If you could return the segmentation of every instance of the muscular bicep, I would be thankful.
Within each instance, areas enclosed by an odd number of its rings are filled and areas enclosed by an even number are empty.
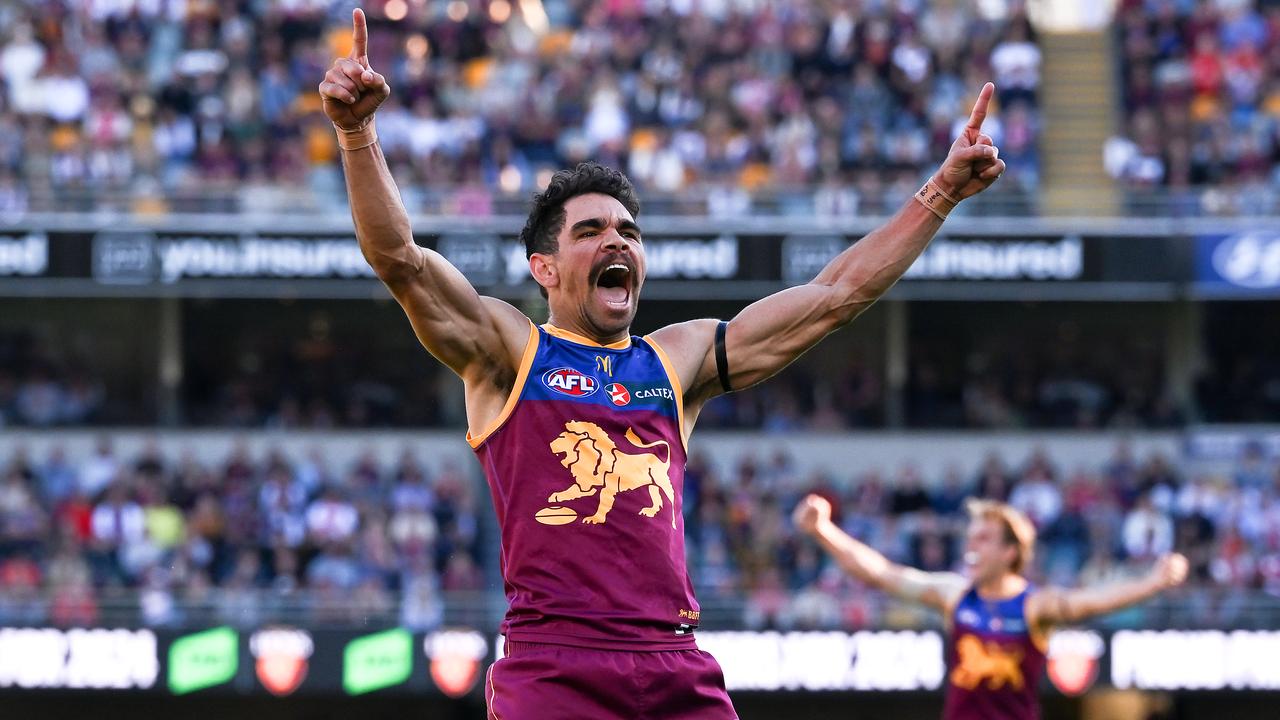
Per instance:
[[[464,378],[480,370],[485,372],[512,364],[512,358],[518,355],[527,336],[528,321],[516,308],[500,300],[480,295],[460,272],[435,251],[413,246],[413,257],[399,273],[382,275],[384,281],[407,315],[419,340],[431,354]]]
[[[874,301],[874,297],[864,299],[844,287],[819,283],[820,278],[813,283],[789,288],[751,304],[726,324],[724,354],[728,383],[731,390],[745,389],[773,376],[830,333],[847,323]],[[700,319],[667,326],[653,334],[674,361],[685,393],[686,425],[690,429],[704,403],[725,391],[720,376],[716,337],[719,320]]]
[[[845,325],[874,301],[849,296],[841,288],[816,282],[787,289],[753,303],[728,322],[725,335],[725,356],[730,386],[733,390],[740,390],[756,384],[776,374],[833,331]],[[703,360],[696,385],[714,395],[721,391],[716,356],[713,347]]]

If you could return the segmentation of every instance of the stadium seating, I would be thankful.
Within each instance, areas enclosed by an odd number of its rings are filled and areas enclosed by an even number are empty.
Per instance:
[[[452,461],[424,462],[408,450],[398,456],[360,451],[347,467],[316,450],[292,461],[278,451],[254,456],[241,446],[215,463],[150,447],[123,457],[106,435],[91,452],[75,455],[55,446],[47,456],[33,456],[17,446],[0,459],[0,623],[137,623],[163,627],[214,621],[250,626],[284,616],[318,625],[348,625],[378,618],[426,630],[443,622],[446,613],[501,611],[477,593],[490,587],[497,542],[483,487]],[[817,491],[832,499],[839,524],[900,561],[935,571],[956,567],[963,540],[963,497],[975,495],[1006,500],[1031,515],[1042,534],[1032,578],[1067,585],[1141,573],[1159,553],[1178,546],[1192,561],[1192,587],[1176,605],[1193,622],[1221,625],[1256,623],[1248,598],[1280,589],[1280,467],[1255,447],[1233,465],[1210,472],[1159,454],[1140,458],[1122,442],[1111,457],[1084,464],[1038,452],[1022,458],[993,453],[976,469],[951,468],[928,478],[912,466],[864,468],[842,476],[804,474],[785,450],[769,456],[715,457],[696,452],[686,475],[684,511],[691,573],[710,622],[758,628],[912,627],[928,619],[857,586],[790,527],[788,512],[805,492]],[[1159,605],[1113,619],[1121,623],[1156,622],[1169,607]]]
[[[993,75],[1001,80],[1001,115],[988,123],[1008,162],[1006,199],[1037,187],[1037,48],[1026,16],[990,20],[961,3],[942,3],[917,15],[874,2],[855,15],[838,4],[785,4],[773,9],[738,10],[725,3],[697,11],[685,4],[620,2],[580,5],[548,3],[551,18],[459,5],[415,3],[394,20],[372,7],[373,63],[384,70],[395,91],[377,119],[382,143],[412,211],[474,216],[493,213],[500,198],[525,198],[552,170],[590,157],[626,168],[653,208],[718,215],[755,205],[782,213],[875,214],[892,210],[944,153],[976,87]],[[285,200],[296,209],[330,207],[341,194],[337,152],[314,89],[330,56],[346,53],[345,6],[205,3],[174,10],[163,4],[74,3],[61,23],[39,4],[20,9],[0,40],[0,210],[127,208],[142,212],[254,209]]]

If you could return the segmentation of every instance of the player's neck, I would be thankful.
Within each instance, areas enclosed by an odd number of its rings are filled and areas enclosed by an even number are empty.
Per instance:
[[[547,324],[566,332],[600,345],[608,345],[626,340],[630,337],[629,328],[625,328],[611,335],[605,334],[587,322],[575,319],[569,315],[561,315],[552,311],[548,318]]]
[[[1014,573],[1010,572],[988,581],[977,583],[976,589],[979,596],[985,599],[1005,599],[1013,597],[1024,591],[1028,584],[1025,578]]]

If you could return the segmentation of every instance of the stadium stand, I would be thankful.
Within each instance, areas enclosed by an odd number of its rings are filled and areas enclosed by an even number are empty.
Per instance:
[[[1118,5],[1115,30],[1123,83],[1123,105],[1127,126],[1107,143],[1105,150],[1108,171],[1132,190],[1159,189],[1168,191],[1170,202],[1160,208],[1184,215],[1267,215],[1276,212],[1276,144],[1274,128],[1280,107],[1280,88],[1274,80],[1280,70],[1280,14],[1274,4],[1241,1],[1160,3],[1126,0]],[[1132,194],[1129,211],[1143,212],[1143,193]]]
[[[884,213],[915,189],[927,167],[946,153],[970,88],[994,76],[1002,110],[989,129],[1008,164],[1003,196],[1029,202],[1038,182],[1038,48],[1025,15],[989,20],[960,2],[942,2],[918,14],[875,2],[856,14],[843,4],[786,3],[752,12],[724,4],[696,12],[684,3],[551,3],[540,35],[521,23],[508,23],[498,7],[416,3],[398,23],[375,11],[372,45],[396,92],[378,115],[382,143],[412,211],[476,216],[492,214],[498,197],[523,199],[554,170],[590,157],[627,169],[651,207],[716,215],[740,213],[761,197],[778,213],[843,215]],[[0,210],[123,207],[146,213],[200,209],[264,209],[287,197],[295,207],[328,207],[342,194],[337,155],[313,88],[328,57],[345,53],[344,8],[326,3],[71,3],[55,13],[17,6],[8,11],[1,58]]]
[[[485,588],[497,542],[480,488],[465,470],[449,462],[424,462],[409,450],[396,457],[362,451],[347,468],[331,462],[319,448],[292,462],[277,451],[255,457],[240,446],[219,462],[200,462],[189,454],[166,454],[154,446],[123,458],[105,435],[90,454],[72,455],[58,446],[41,458],[18,448],[4,457],[0,501],[0,623],[85,624],[102,618],[164,627],[212,621],[246,625],[293,612],[318,625],[351,625],[396,618],[414,628],[428,628],[442,622],[444,597],[466,598]],[[910,626],[924,619],[879,594],[859,590],[790,527],[788,511],[806,492],[818,491],[832,500],[840,525],[901,561],[934,571],[957,566],[965,520],[961,501],[970,495],[1005,500],[1029,514],[1042,534],[1032,577],[1065,585],[1144,572],[1154,557],[1176,546],[1191,558],[1193,583],[1181,602],[1194,606],[1205,624],[1251,623],[1247,591],[1280,592],[1280,466],[1253,446],[1235,465],[1204,472],[1159,453],[1141,457],[1121,441],[1109,458],[1091,462],[1056,458],[1043,451],[1012,458],[993,451],[978,468],[948,467],[939,477],[926,476],[914,466],[864,467],[841,474],[801,472],[784,447],[766,456],[711,457],[699,450],[689,464],[684,505],[691,573],[705,607],[728,607],[753,629]],[[1118,623],[1153,622],[1165,609],[1157,606],[1118,617]]]

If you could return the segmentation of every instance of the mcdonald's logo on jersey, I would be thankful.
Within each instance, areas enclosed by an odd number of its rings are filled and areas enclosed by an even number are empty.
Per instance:
[[[602,372],[612,377],[613,373],[612,363],[613,357],[611,356],[606,356],[596,355],[595,358],[597,369]]]
[[[585,397],[593,394],[599,389],[599,383],[595,378],[571,368],[562,367],[548,371],[543,375],[542,382],[550,389],[562,394],[574,397]]]

